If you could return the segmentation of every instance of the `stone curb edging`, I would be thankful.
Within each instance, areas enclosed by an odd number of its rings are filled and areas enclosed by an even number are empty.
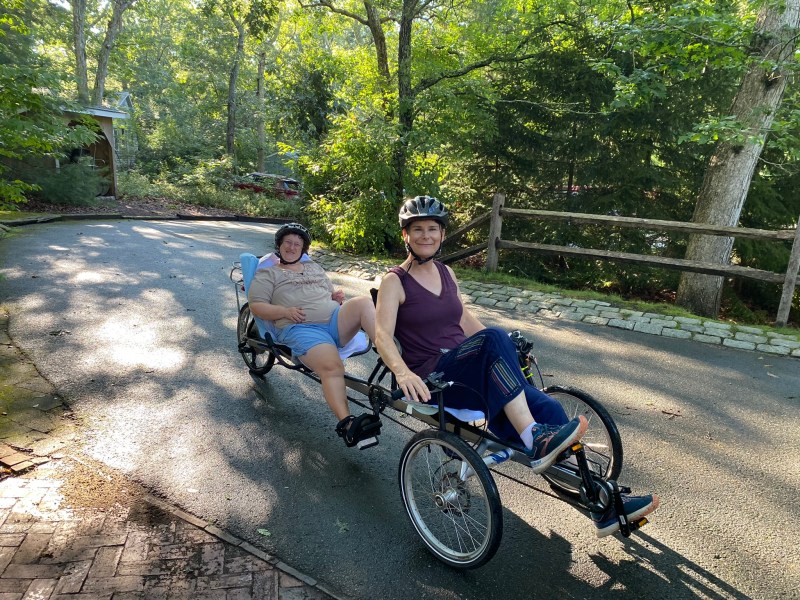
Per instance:
[[[311,587],[318,589],[335,600],[343,600],[328,589],[321,585],[316,579],[301,572],[275,557],[263,551],[246,541],[179,508],[172,506],[159,498],[147,493],[144,498],[146,502],[184,521],[229,544],[237,547],[259,559],[267,562],[283,572]]]
[[[533,316],[560,318],[661,336],[692,340],[702,343],[787,357],[800,358],[800,334],[795,336],[766,331],[760,327],[740,326],[695,318],[677,317],[620,308],[603,301],[570,299],[560,294],[537,292],[496,284],[460,281],[464,300],[477,305],[515,311]],[[108,219],[165,220],[169,219],[192,220],[225,220],[249,222],[284,223],[289,220],[245,216],[223,217],[178,214],[174,217],[126,216],[115,214],[65,214],[31,219],[0,222],[0,237],[10,227],[63,220]],[[349,257],[318,248],[314,252],[315,258],[328,270],[346,274],[371,281],[383,275],[387,269],[383,263],[357,257]]]
[[[702,343],[796,358],[800,358],[800,335],[795,336],[766,331],[759,327],[735,325],[697,318],[677,317],[616,307],[605,301],[571,299],[561,294],[531,291],[500,284],[481,283],[461,280],[460,285],[463,299],[467,302],[486,307],[518,312],[526,315],[583,322],[595,325],[606,326],[659,336],[691,340]],[[380,262],[345,256],[317,248],[314,252],[314,257],[325,269],[369,280],[375,280],[386,272],[386,267]]]

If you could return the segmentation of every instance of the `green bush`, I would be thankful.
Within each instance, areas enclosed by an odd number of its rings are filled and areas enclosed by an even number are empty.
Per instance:
[[[28,195],[50,203],[72,206],[91,205],[98,195],[104,194],[109,187],[109,179],[103,171],[93,168],[91,157],[84,157],[77,161],[64,164],[58,169],[42,167],[32,167],[25,175],[30,183],[37,186],[38,190]]]
[[[160,196],[160,190],[159,186],[151,182],[147,176],[136,170],[127,171],[119,173],[117,179],[117,192],[120,197],[139,197],[139,198]]]
[[[396,220],[396,206],[379,194],[368,195],[364,194],[356,197],[347,202],[340,200],[331,200],[324,196],[317,197],[309,202],[308,209],[314,232],[324,239],[329,240],[334,249],[366,254],[385,252],[399,244],[400,238]]]

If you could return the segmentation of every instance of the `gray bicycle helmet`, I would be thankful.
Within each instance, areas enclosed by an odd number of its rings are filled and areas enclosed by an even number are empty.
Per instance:
[[[311,237],[307,228],[298,223],[288,223],[279,228],[275,235],[275,254],[279,259],[281,264],[286,264],[290,265],[298,262],[302,259],[302,255],[307,254],[311,241]],[[300,236],[303,240],[303,247],[301,255],[297,260],[289,262],[284,260],[280,253],[279,249],[284,237],[289,234],[295,234]]]
[[[278,250],[285,236],[289,234],[295,234],[300,236],[304,240],[303,253],[307,252],[311,242],[311,237],[307,228],[298,223],[287,223],[289,224],[282,225],[275,234],[275,249]]]
[[[447,226],[449,214],[443,203],[436,198],[422,195],[406,201],[401,207],[399,213],[399,221],[401,228],[404,228],[410,223],[416,220],[431,219],[440,223],[443,228]]]

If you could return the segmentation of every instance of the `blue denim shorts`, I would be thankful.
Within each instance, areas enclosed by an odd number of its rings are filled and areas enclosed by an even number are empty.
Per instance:
[[[338,329],[338,314],[340,309],[337,305],[328,323],[303,323],[291,325],[278,330],[276,337],[278,343],[289,346],[295,356],[302,357],[315,346],[321,344],[330,344],[339,349],[340,341]]]

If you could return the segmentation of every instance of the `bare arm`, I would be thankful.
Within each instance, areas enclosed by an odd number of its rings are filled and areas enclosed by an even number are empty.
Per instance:
[[[305,321],[305,311],[300,307],[289,307],[261,302],[251,302],[249,306],[252,314],[262,319],[270,321],[275,321],[279,319],[285,319],[290,320],[295,323],[301,323]]]
[[[386,365],[394,374],[398,384],[408,398],[415,401],[428,401],[432,395],[421,378],[412,372],[402,358],[395,344],[394,337],[399,307],[405,299],[403,288],[399,278],[395,273],[389,273],[383,278],[379,291],[376,310],[376,335],[375,344],[381,357]]]

